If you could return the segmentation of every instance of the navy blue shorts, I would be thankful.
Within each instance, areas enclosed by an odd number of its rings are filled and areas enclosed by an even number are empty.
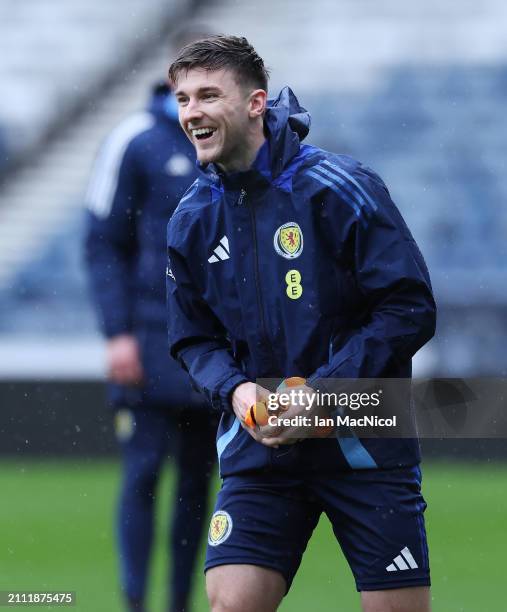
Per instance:
[[[334,533],[352,570],[358,592],[430,585],[428,550],[423,515],[426,505],[421,493],[421,474],[419,466],[387,470],[368,470],[316,475],[303,479],[297,479],[285,474],[260,474],[225,477],[210,524],[205,570],[224,564],[252,564],[277,570],[285,577],[288,591],[299,566],[308,541],[323,511],[332,524]]]

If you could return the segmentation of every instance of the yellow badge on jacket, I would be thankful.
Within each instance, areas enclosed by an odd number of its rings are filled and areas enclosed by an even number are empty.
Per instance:
[[[299,257],[303,250],[303,235],[300,226],[294,222],[289,222],[279,227],[276,231],[274,237],[274,247],[276,252],[281,256],[288,259],[293,259]]]

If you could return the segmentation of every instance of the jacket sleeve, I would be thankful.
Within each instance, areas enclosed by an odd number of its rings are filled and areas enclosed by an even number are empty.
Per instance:
[[[136,225],[136,218],[142,193],[142,173],[133,142],[127,142],[124,147],[115,146],[114,132],[103,146],[96,160],[86,195],[87,221],[85,243],[85,258],[93,297],[98,314],[100,326],[105,336],[110,337],[131,331],[133,298],[132,291],[133,268],[137,252]]]
[[[345,258],[353,271],[356,285],[366,304],[365,314],[361,326],[348,337],[342,345],[333,347],[329,361],[317,370],[307,381],[314,387],[325,386],[325,378],[370,378],[388,376],[391,371],[399,371],[398,364],[409,362],[412,357],[435,333],[436,309],[428,272],[422,256],[401,215],[392,201],[385,185],[377,175],[365,167],[360,167],[349,176],[350,180],[341,196],[335,191],[323,203],[322,216],[326,222],[326,232],[330,232],[335,248],[335,258]]]
[[[186,260],[178,250],[171,246],[171,233],[179,231],[173,218],[168,225],[168,264],[166,280],[167,284],[168,322],[170,354],[179,361],[199,390],[203,393],[214,408],[220,411],[232,411],[231,394],[238,385],[248,380],[234,359],[225,329],[201,296],[193,281]]]

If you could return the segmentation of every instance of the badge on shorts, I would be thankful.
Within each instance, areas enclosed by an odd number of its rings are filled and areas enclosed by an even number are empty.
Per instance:
[[[208,542],[210,546],[217,546],[225,541],[229,536],[232,530],[233,525],[231,516],[226,511],[220,510],[214,513],[211,519],[208,537]]]
[[[116,435],[117,439],[121,442],[126,442],[133,436],[135,429],[135,421],[133,413],[129,410],[125,409],[121,409],[116,412],[114,420],[115,430]]]
[[[300,226],[294,222],[288,222],[277,229],[274,236],[274,247],[276,252],[281,256],[288,259],[293,259],[299,257],[303,250],[303,235]]]

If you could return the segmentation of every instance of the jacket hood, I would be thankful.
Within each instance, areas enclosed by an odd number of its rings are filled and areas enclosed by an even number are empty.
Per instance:
[[[270,168],[273,178],[279,175],[288,162],[298,153],[300,145],[309,132],[311,123],[311,117],[308,111],[300,105],[293,91],[288,87],[284,87],[280,92],[277,98],[268,101],[265,119],[265,126],[268,132],[268,138],[270,154]]]
[[[244,172],[235,173],[228,175],[229,178],[240,177],[253,171],[259,173],[269,179],[274,179],[279,176],[290,161],[299,151],[301,143],[310,131],[311,117],[308,111],[300,105],[293,91],[288,87],[284,87],[276,98],[268,100],[264,121],[264,125],[267,139],[259,151],[251,168]],[[209,176],[220,175],[224,174],[214,164],[198,164],[199,169]]]

